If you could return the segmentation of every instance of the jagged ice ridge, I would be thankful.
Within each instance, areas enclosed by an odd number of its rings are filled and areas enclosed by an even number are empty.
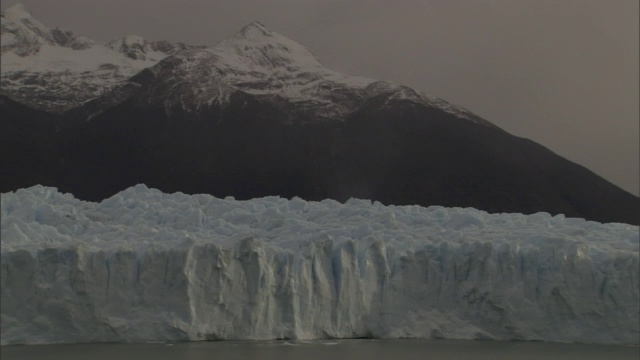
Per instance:
[[[388,206],[354,198],[343,204],[330,200],[318,202],[270,197],[246,201],[202,195],[166,194],[139,184],[99,203],[85,202],[42,185],[2,195],[1,331],[3,344],[73,342],[154,341],[293,338],[298,339],[370,337],[387,338],[488,338],[638,344],[639,259],[639,227],[615,223],[606,224],[546,214],[491,214],[473,209],[408,206]]]

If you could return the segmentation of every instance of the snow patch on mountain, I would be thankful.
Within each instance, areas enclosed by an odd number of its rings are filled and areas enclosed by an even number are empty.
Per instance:
[[[139,184],[99,203],[80,201],[53,188],[38,186],[1,195],[1,318],[2,344],[67,342],[108,342],[291,338],[296,339],[369,337],[384,338],[480,338],[638,344],[639,326],[639,234],[637,226],[600,223],[546,214],[491,214],[473,209],[409,206],[387,206],[366,200],[352,199],[343,204],[330,200],[318,202],[272,197],[242,201],[231,198],[220,199],[207,195],[165,194]]]
[[[61,72],[82,73],[104,70],[112,65],[125,76],[131,76],[145,68],[154,65],[168,55],[161,52],[149,52],[143,59],[135,59],[128,57],[117,51],[113,51],[111,46],[100,44],[96,44],[88,48],[80,50],[71,48],[52,45],[44,45],[40,47],[37,56],[23,56],[13,53],[4,54],[2,58],[3,73],[13,73],[23,71],[35,73],[50,72],[57,73]]]

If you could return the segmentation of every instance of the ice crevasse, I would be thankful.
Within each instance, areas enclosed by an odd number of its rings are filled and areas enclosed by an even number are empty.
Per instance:
[[[230,339],[393,338],[510,339],[629,344],[639,343],[639,227],[614,223],[606,224],[546,214],[491,214],[473,209],[387,205],[354,198],[343,204],[330,200],[318,202],[271,197],[242,201],[205,195],[166,194],[139,184],[99,203],[85,202],[42,185],[2,195],[1,218],[1,344],[77,342],[134,342]]]

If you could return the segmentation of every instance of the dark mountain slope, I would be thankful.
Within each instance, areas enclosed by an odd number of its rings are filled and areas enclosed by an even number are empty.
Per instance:
[[[0,180],[2,192],[39,184],[56,184],[61,176],[62,165],[59,151],[60,147],[59,129],[60,125],[60,120],[59,116],[36,110],[16,102],[5,96],[0,95]]]

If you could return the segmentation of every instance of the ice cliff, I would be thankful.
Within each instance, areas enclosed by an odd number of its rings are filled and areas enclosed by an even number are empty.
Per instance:
[[[241,202],[204,195],[165,194],[138,184],[100,203],[84,202],[50,188],[38,186],[2,195],[1,226],[1,344],[71,342],[167,341],[219,339],[326,338],[378,337],[383,338],[487,338],[639,344],[639,227],[623,224],[605,224],[545,214],[490,214],[473,209],[384,205],[362,200],[309,202],[271,197]]]

